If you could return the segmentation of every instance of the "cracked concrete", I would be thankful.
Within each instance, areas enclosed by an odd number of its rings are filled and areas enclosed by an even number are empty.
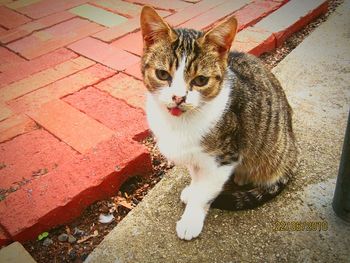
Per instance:
[[[294,50],[273,70],[285,89],[289,100],[294,110],[294,126],[301,150],[301,165],[294,179],[284,192],[272,201],[254,210],[231,212],[212,209],[209,213],[202,233],[197,239],[187,242],[177,238],[175,230],[176,222],[180,217],[184,208],[179,199],[181,189],[190,181],[187,171],[178,167],[173,169],[145,198],[103,241],[90,255],[85,262],[308,262],[350,262],[350,225],[335,216],[331,206],[338,169],[350,102],[350,1],[346,0],[326,22],[321,25]],[[303,231],[279,231],[287,226],[292,227],[292,221],[300,221],[303,227],[308,228],[305,222],[322,222],[327,225],[327,229]]]

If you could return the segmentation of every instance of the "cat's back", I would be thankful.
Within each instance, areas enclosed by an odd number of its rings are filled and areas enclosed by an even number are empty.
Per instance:
[[[230,52],[228,60],[228,66],[235,76],[234,81],[232,84],[232,90],[231,95],[234,105],[240,105],[244,108],[248,108],[251,110],[255,110],[264,112],[268,115],[274,111],[281,110],[281,113],[285,114],[288,120],[293,112],[289,104],[284,91],[280,83],[273,73],[264,65],[260,59],[250,54],[237,52]]]

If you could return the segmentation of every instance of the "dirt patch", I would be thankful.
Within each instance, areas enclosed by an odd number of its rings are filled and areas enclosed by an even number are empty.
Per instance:
[[[81,216],[70,223],[50,230],[47,237],[40,240],[35,240],[27,242],[23,245],[37,262],[48,262],[48,258],[52,262],[82,262],[88,255],[103,239],[143,198],[163,176],[167,171],[173,167],[173,164],[169,163],[159,152],[155,146],[154,140],[150,137],[142,142],[147,148],[151,154],[153,169],[153,173],[146,177],[134,177],[125,182],[116,195],[106,200],[99,201],[91,205],[85,209]],[[112,217],[111,223],[99,223],[100,214]]]

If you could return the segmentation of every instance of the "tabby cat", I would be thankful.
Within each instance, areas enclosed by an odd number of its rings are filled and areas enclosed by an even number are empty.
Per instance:
[[[297,158],[297,149],[292,127],[292,112],[284,92],[275,76],[263,66],[259,59],[245,53],[229,52],[237,29],[237,21],[233,16],[207,32],[202,32],[189,29],[173,29],[150,7],[145,6],[141,14],[141,26],[144,45],[141,67],[145,85],[148,89],[146,111],[149,125],[157,140],[159,150],[169,159],[188,168],[192,179],[190,185],[183,190],[180,198],[186,205],[185,211],[176,226],[177,236],[182,239],[191,240],[201,233],[208,208],[212,207],[229,210],[237,210],[256,207],[280,193],[291,177],[296,166]]]

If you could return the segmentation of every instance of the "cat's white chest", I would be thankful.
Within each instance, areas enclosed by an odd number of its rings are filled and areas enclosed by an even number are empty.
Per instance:
[[[174,117],[163,108],[157,104],[152,95],[148,95],[147,102],[147,117],[150,127],[156,138],[160,152],[170,160],[178,164],[184,164],[193,162],[194,156],[201,151],[200,141],[205,131],[202,129],[195,129],[195,127],[199,125],[198,120],[190,123],[185,117]]]
[[[157,139],[157,143],[160,150],[167,158],[173,161],[178,164],[182,164],[184,165],[196,162],[196,157],[202,152],[201,143],[201,138],[203,134],[192,130],[192,125],[187,125],[183,124],[173,126],[163,125],[157,122],[150,126]],[[173,115],[169,117],[174,118]]]

